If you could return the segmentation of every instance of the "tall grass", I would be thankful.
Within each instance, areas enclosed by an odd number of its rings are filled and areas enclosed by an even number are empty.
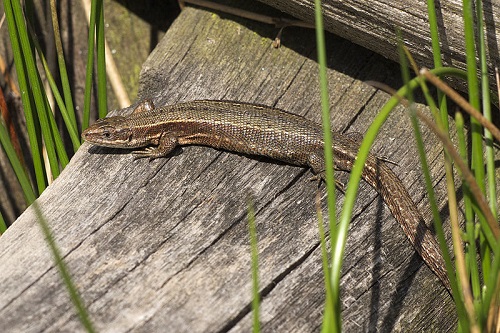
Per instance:
[[[30,147],[32,165],[23,164],[23,156],[16,153],[13,142],[21,139],[10,137],[4,124],[0,121],[0,142],[6,153],[23,191],[27,205],[33,204],[38,195],[42,193],[50,182],[57,177],[69,161],[69,157],[80,147],[80,140],[73,100],[73,95],[69,84],[59,27],[55,0],[50,1],[58,64],[58,75],[61,79],[62,95],[49,69],[42,49],[32,28],[35,24],[32,13],[34,6],[32,0],[26,0],[24,9],[20,0],[4,0],[4,7],[20,90]],[[53,238],[49,226],[44,219],[40,207],[34,205],[39,225],[42,230],[70,297],[76,308],[84,328],[90,333],[94,330],[85,308],[72,281],[59,249]],[[104,24],[102,0],[93,1],[91,16],[95,18],[89,29],[89,35],[93,36],[97,26],[99,31],[97,40],[98,58],[97,72],[100,79],[98,95],[101,115],[105,115],[106,104],[105,77],[105,69],[103,28]],[[37,54],[40,60],[51,91],[45,91],[36,62]],[[65,130],[69,133],[73,151],[65,151],[61,133]],[[55,119],[56,112],[60,112],[65,128],[58,128]],[[58,109],[52,108],[49,103],[48,94],[54,95]],[[92,93],[90,84],[85,89],[85,101],[90,101]],[[89,39],[89,58],[93,58],[94,38]],[[91,83],[94,66],[90,63],[87,74]],[[28,170],[32,170],[35,177],[35,186],[30,182]],[[0,215],[0,233],[6,230],[5,222]],[[82,124],[88,124],[89,112],[86,112]],[[42,156],[47,155],[48,167]]]
[[[466,137],[461,116],[456,115],[460,154],[456,152],[451,143],[448,122],[449,111],[444,93],[439,89],[436,103],[429,93],[426,83],[433,73],[438,76],[467,77],[470,108],[480,110],[480,89],[483,102],[483,115],[491,122],[490,96],[483,30],[482,4],[476,1],[476,14],[472,10],[472,1],[464,1],[463,7],[464,29],[466,44],[467,72],[463,72],[455,69],[442,67],[438,28],[434,1],[428,0],[428,13],[435,66],[433,71],[420,73],[404,46],[400,46],[402,74],[405,83],[380,111],[369,128],[361,145],[347,188],[345,200],[338,227],[331,227],[332,250],[330,274],[325,274],[326,300],[323,328],[323,332],[340,332],[342,328],[339,305],[340,273],[348,227],[365,159],[378,132],[392,110],[404,97],[410,101],[409,108],[414,111],[412,95],[413,90],[421,88],[434,116],[433,122],[418,112],[410,112],[413,127],[425,177],[438,238],[446,262],[453,291],[460,331],[465,332],[491,331],[498,320],[498,288],[500,267],[497,213],[497,199],[494,168],[494,150],[491,132],[483,128],[478,120],[472,115],[469,134],[471,139],[471,156],[467,156]],[[429,127],[443,143],[445,154],[443,155],[447,184],[455,264],[459,280],[455,279],[455,270],[449,256],[433,190],[425,155],[419,120]],[[458,220],[458,205],[455,198],[454,165],[458,165],[458,172],[463,182],[466,224],[463,231]],[[317,31],[322,102],[327,94],[327,86],[321,80],[326,69],[322,32]],[[316,0],[316,30],[322,30],[320,1]],[[406,56],[408,56],[418,76],[410,81]],[[477,54],[480,60],[481,89],[478,81],[476,59]],[[486,150],[486,168],[488,183],[485,182],[483,150]],[[476,240],[479,240],[480,260],[477,260]],[[320,238],[324,249],[324,231],[320,227]],[[486,191],[489,196],[489,206],[484,204]],[[467,165],[471,166],[476,179],[467,170]],[[474,22],[478,22],[477,29],[480,33],[476,36]],[[323,103],[323,112],[327,112],[327,103]],[[325,125],[325,137],[330,136]],[[330,222],[336,218],[329,213]],[[328,258],[323,258],[324,264],[328,264]],[[478,53],[474,45],[479,45]]]
[[[57,57],[59,68],[57,76],[61,78],[60,86],[63,92],[61,93],[53,74],[49,70],[45,56],[32,29],[35,25],[30,15],[24,15],[32,12],[33,5],[32,0],[27,0],[23,10],[20,0],[5,0],[4,7],[20,90],[30,147],[30,158],[32,165],[23,164],[23,158],[14,154],[8,154],[9,159],[23,191],[27,205],[31,204],[36,197],[41,194],[50,182],[57,177],[69,161],[69,157],[80,147],[80,131],[88,125],[90,114],[90,101],[92,94],[92,75],[95,69],[92,61],[88,61],[87,72],[88,83],[85,92],[85,98],[86,102],[82,128],[77,129],[77,118],[74,107],[73,96],[69,82],[59,29],[55,0],[51,0],[52,18]],[[91,15],[94,19],[89,30],[89,59],[94,59],[94,39],[96,26],[103,27],[102,6],[102,0],[93,1]],[[99,81],[98,97],[101,116],[106,114],[106,93],[102,86],[106,87],[104,57],[104,52],[98,52],[98,65],[97,70]],[[36,62],[37,54],[40,60],[44,70],[43,76],[47,78],[51,91],[45,91]],[[21,140],[17,138],[11,138],[7,135],[0,135],[0,142],[7,153],[13,145],[12,140]],[[61,134],[64,130],[69,133],[73,149],[69,151],[65,149]],[[97,42],[97,50],[104,49],[104,40],[100,27]],[[56,111],[60,114],[64,121],[64,128],[58,128],[55,121]],[[49,102],[48,94],[55,96],[56,107],[52,108]],[[35,187],[29,183],[29,169],[35,176]],[[0,123],[0,134],[7,133],[4,123]],[[44,153],[47,157],[47,162],[43,159]]]

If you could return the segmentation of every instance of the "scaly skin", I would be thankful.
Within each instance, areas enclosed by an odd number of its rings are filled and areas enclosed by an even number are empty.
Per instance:
[[[324,175],[323,138],[322,128],[317,124],[297,115],[266,106],[228,101],[205,101],[186,102],[156,109],[150,101],[139,104],[131,115],[112,117],[100,120],[83,132],[82,136],[86,141],[99,146],[119,148],[146,148],[133,153],[139,157],[148,157],[152,159],[168,155],[177,145],[203,145],[240,153],[265,156],[291,164],[310,167],[315,174]],[[369,155],[362,174],[363,179],[373,187],[382,197],[414,247],[426,263],[439,278],[447,289],[451,290],[443,258],[438,245],[400,179],[374,155]],[[351,171],[359,146],[358,142],[348,136],[332,132],[335,169]]]

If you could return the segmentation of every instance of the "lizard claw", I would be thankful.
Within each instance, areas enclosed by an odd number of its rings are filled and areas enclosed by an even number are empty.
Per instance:
[[[143,150],[134,151],[132,154],[133,154],[135,160],[143,158],[149,158],[150,161],[154,159],[159,157],[156,151],[157,149],[154,147],[148,147]]]
[[[326,181],[324,172],[322,172],[317,174],[316,174],[309,178],[310,181],[318,181],[318,188],[322,181]],[[346,193],[346,184],[335,178],[335,182],[336,188],[344,194]]]
[[[317,181],[321,182],[323,179],[323,177],[319,174],[318,174],[311,176],[309,179],[309,181]]]

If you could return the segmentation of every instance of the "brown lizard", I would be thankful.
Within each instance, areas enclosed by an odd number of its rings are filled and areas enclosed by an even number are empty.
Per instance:
[[[281,110],[265,106],[231,101],[214,101],[204,100],[183,103],[157,108],[149,101],[139,104],[130,116],[117,116],[99,120],[83,132],[82,136],[86,141],[99,146],[119,148],[144,149],[133,151],[137,157],[148,157],[152,159],[168,155],[178,145],[203,145],[240,153],[265,156],[291,164],[310,167],[314,173],[323,178],[325,169],[323,132],[321,126],[303,117]],[[425,223],[403,184],[390,168],[373,155],[368,155],[362,175],[363,179],[377,190],[403,229],[413,246],[432,270],[440,279],[446,288],[451,291],[450,283],[446,272],[445,265],[439,246]],[[356,158],[359,143],[350,136],[332,132],[334,161],[335,170],[350,171]]]

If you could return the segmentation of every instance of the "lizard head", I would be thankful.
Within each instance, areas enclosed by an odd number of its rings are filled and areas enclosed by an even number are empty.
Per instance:
[[[133,148],[137,147],[137,144],[133,138],[133,133],[129,126],[126,126],[126,117],[117,116],[99,120],[82,132],[82,138],[86,141],[95,145],[107,147],[122,148]]]

